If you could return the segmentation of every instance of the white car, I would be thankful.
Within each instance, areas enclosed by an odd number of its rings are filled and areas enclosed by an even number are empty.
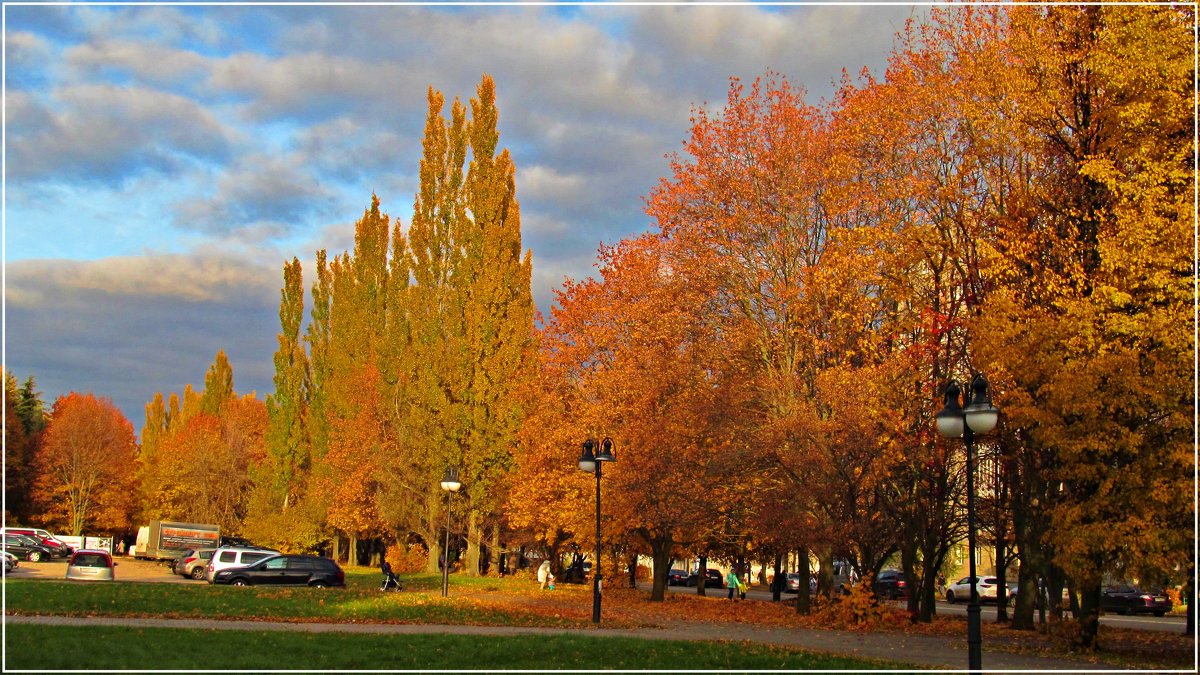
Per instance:
[[[980,602],[996,602],[999,580],[995,577],[977,577],[976,589]],[[969,602],[970,594],[970,577],[964,577],[955,583],[948,586],[945,595],[947,602],[954,603],[960,600]],[[1011,603],[1015,597],[1015,584],[1009,584],[1009,588],[1006,594],[1006,599]]]
[[[272,549],[237,547],[223,547],[215,550],[205,568],[205,578],[210,584],[214,583],[215,574],[224,569],[235,567],[246,567],[266,558],[275,556],[281,553]]]
[[[16,557],[7,551],[1,551],[3,554],[3,570],[5,574],[14,569],[18,566],[18,561]]]

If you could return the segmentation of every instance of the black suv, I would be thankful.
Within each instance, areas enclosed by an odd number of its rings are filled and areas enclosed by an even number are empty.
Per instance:
[[[213,578],[213,584],[227,584],[239,586],[256,585],[295,585],[315,587],[345,586],[345,572],[331,559],[308,555],[278,555],[267,558],[248,566],[228,568],[216,572]]]

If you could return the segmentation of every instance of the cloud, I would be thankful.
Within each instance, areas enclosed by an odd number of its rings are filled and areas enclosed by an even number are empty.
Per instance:
[[[34,375],[48,403],[71,390],[84,390],[110,397],[140,429],[144,406],[156,392],[180,392],[187,382],[199,388],[217,350],[225,350],[233,365],[237,389],[244,394],[255,389],[261,396],[273,390],[271,356],[277,345],[280,273],[243,260],[184,256],[111,258],[87,263],[56,260],[10,262],[7,266],[6,367],[23,376]]]
[[[8,178],[15,181],[34,180],[101,182],[115,185],[147,171],[171,172],[200,160],[218,161],[228,156],[235,135],[221,124],[215,115],[193,100],[163,91],[106,84],[88,84],[55,89],[44,99],[19,90],[8,95],[7,133],[9,153]]]
[[[261,241],[293,232],[309,220],[312,215],[326,213],[335,200],[332,191],[307,169],[290,158],[264,155],[243,156],[217,178],[215,194],[180,200],[173,217],[173,223],[180,228],[235,238],[244,241]]]
[[[206,74],[210,65],[210,60],[192,51],[174,48],[155,43],[112,40],[102,40],[76,46],[66,50],[64,57],[66,63],[83,75],[89,77],[101,77],[107,73],[121,76],[130,75],[140,83],[178,88],[185,83],[198,80]]]

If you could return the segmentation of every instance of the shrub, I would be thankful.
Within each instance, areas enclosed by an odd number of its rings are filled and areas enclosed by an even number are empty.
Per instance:
[[[850,629],[869,629],[879,626],[885,619],[888,613],[877,601],[871,586],[871,574],[863,577],[860,582],[851,588],[849,594],[830,600],[818,598],[815,615],[818,620],[834,627]]]
[[[385,556],[395,573],[419,573],[423,571],[428,560],[428,550],[420,544],[406,546],[400,543],[394,543],[388,547]]]

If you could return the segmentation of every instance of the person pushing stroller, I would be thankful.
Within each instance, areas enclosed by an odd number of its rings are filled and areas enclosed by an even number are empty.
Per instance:
[[[381,561],[381,570],[383,577],[380,591],[387,591],[391,590],[398,591],[403,590],[403,586],[397,575],[396,576],[386,558]]]

